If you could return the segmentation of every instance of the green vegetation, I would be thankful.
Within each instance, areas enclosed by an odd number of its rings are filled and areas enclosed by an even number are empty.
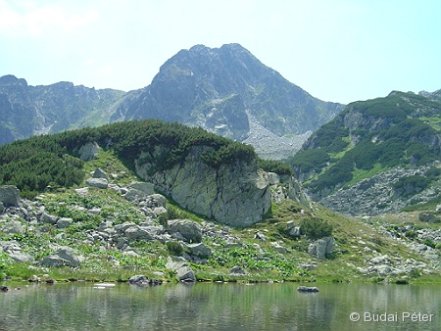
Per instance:
[[[330,160],[330,156],[326,153],[324,149],[321,148],[311,149],[302,150],[297,153],[293,159],[289,159],[297,173],[307,173],[311,171],[319,172]]]
[[[77,158],[79,148],[89,142],[96,142],[110,153],[113,153],[121,159],[126,166],[133,170],[135,160],[140,158],[145,162],[151,163],[150,171],[153,173],[159,170],[167,169],[184,159],[195,146],[203,146],[207,149],[202,154],[202,159],[213,167],[217,167],[224,163],[230,163],[239,161],[252,162],[257,158],[252,147],[209,133],[199,128],[189,128],[182,125],[165,123],[153,120],[111,124],[98,128],[89,128],[71,131],[55,135],[35,137],[0,147],[0,184],[14,184],[21,190],[23,195],[31,197],[45,190],[47,186],[68,187],[80,183],[84,177],[83,162]],[[288,168],[281,164],[275,163],[270,165],[286,172]]]
[[[430,183],[430,179],[426,177],[418,175],[410,176],[400,178],[393,186],[394,189],[397,194],[405,197],[409,197],[414,195],[422,191],[427,188]]]
[[[300,232],[308,237],[312,239],[319,239],[325,237],[331,236],[333,228],[331,224],[321,219],[317,218],[311,218],[309,219],[303,219],[300,223]]]
[[[439,159],[441,149],[437,142],[438,132],[434,124],[441,108],[441,104],[411,93],[395,92],[385,98],[380,98],[351,104],[339,115],[332,121],[318,130],[310,139],[309,148],[300,151],[291,161],[298,174],[310,175],[306,184],[315,192],[324,191],[328,192],[345,185],[351,185],[360,180],[389,168],[397,166],[419,166],[427,164]],[[351,125],[351,139],[348,139],[348,122],[354,121]],[[350,144],[351,140],[357,143]]]
[[[258,166],[264,170],[270,172],[274,172],[280,175],[290,175],[294,174],[289,164],[282,161],[258,159]]]

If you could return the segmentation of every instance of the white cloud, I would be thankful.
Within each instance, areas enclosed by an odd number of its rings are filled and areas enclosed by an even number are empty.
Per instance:
[[[0,0],[0,35],[8,37],[38,37],[44,34],[59,33],[69,33],[90,25],[98,18],[98,12],[92,9],[88,9],[81,12],[72,8],[56,3],[49,2],[37,5],[35,1],[14,1]]]

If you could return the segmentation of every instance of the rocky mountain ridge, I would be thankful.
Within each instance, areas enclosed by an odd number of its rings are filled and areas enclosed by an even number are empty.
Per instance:
[[[304,180],[312,197],[329,207],[342,212],[353,214],[375,214],[398,211],[409,206],[430,203],[440,198],[439,182],[441,171],[440,167],[441,137],[441,101],[435,94],[423,93],[419,95],[394,91],[386,97],[350,104],[336,118],[313,134],[294,158],[293,164],[299,177]]]
[[[320,101],[282,77],[279,73],[263,64],[247,50],[238,44],[228,44],[218,48],[213,48],[197,45],[187,50],[182,50],[164,63],[150,85],[127,93],[109,89],[97,90],[62,82],[46,86],[29,86],[25,80],[9,75],[0,78],[0,144],[37,134],[58,132],[77,127],[94,126],[112,122],[136,119],[156,119],[172,122],[177,122],[190,126],[198,126],[219,135],[252,144],[263,157],[279,159],[292,155],[312,132],[333,118],[343,107],[339,104]]]
[[[95,116],[109,107],[124,94],[124,92],[110,89],[97,90],[93,88],[88,88],[81,85],[76,86],[69,82],[60,82],[46,86],[41,85],[37,86],[28,85],[25,79],[19,79],[12,75],[0,77],[0,145],[5,143],[35,135],[57,132],[91,124],[97,125],[101,124]]]

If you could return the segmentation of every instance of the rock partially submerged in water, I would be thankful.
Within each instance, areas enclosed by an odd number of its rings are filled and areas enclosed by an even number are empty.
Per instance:
[[[161,280],[149,279],[144,275],[135,275],[131,277],[128,279],[129,284],[140,286],[155,286],[163,284]]]
[[[297,289],[298,292],[309,293],[315,293],[319,292],[319,289],[316,287],[299,286]]]
[[[0,286],[0,292],[8,292],[9,290],[10,289],[6,286]]]

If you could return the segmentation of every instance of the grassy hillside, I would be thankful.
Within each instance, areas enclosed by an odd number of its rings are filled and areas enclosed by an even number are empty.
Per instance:
[[[97,128],[89,128],[71,131],[59,134],[35,137],[0,147],[0,184],[12,184],[18,186],[24,196],[31,197],[44,190],[48,185],[52,186],[69,187],[80,183],[84,177],[84,162],[79,159],[79,148],[89,142],[96,142],[105,149],[113,152],[128,168],[133,169],[135,159],[140,157],[141,151],[147,152],[147,157],[155,164],[156,170],[166,169],[183,160],[192,147],[200,145],[210,147],[203,157],[204,161],[214,167],[224,163],[234,162],[238,160],[244,160],[248,162],[256,162],[257,158],[252,147],[207,132],[199,128],[191,128],[178,124],[163,123],[159,121],[150,120],[119,123],[104,126]],[[289,172],[288,168],[277,169],[279,162],[263,162],[263,168]]]
[[[416,279],[423,273],[387,275],[363,275],[359,270],[374,256],[387,256],[393,261],[425,261],[423,257],[412,251],[401,241],[397,241],[386,235],[378,228],[357,220],[341,216],[317,205],[311,208],[289,200],[274,204],[265,221],[245,229],[237,229],[208,222],[168,201],[166,205],[167,213],[152,220],[154,227],[166,226],[169,219],[183,218],[192,220],[201,225],[203,236],[202,243],[213,252],[206,262],[189,262],[199,280],[224,281],[321,281],[329,282],[368,281]],[[125,199],[114,190],[90,188],[86,194],[76,192],[74,188],[59,188],[38,195],[33,203],[39,208],[44,207],[45,211],[57,217],[70,217],[74,222],[66,228],[60,228],[54,224],[44,223],[30,223],[18,217],[0,215],[0,242],[15,242],[23,252],[32,256],[38,261],[53,253],[57,245],[72,247],[85,257],[85,261],[78,268],[62,267],[45,268],[36,263],[15,263],[5,252],[0,252],[0,275],[7,276],[17,279],[27,279],[35,275],[43,279],[50,278],[59,280],[80,279],[99,281],[125,281],[134,274],[144,274],[151,278],[167,280],[173,280],[176,274],[165,267],[168,256],[183,255],[186,249],[184,244],[171,238],[168,242],[156,240],[131,240],[129,246],[122,248],[108,243],[104,236],[103,224],[110,221],[114,228],[126,222],[142,225],[147,220],[141,207]],[[113,175],[112,184],[122,187],[137,179],[135,174],[120,161],[116,153],[112,151],[101,151],[97,159],[82,163],[82,170],[88,174],[98,167]],[[322,235],[332,235],[336,241],[335,251],[327,259],[319,261],[308,254],[308,245]],[[6,230],[11,222],[19,222],[24,229],[20,232],[10,232]],[[293,226],[300,226],[302,234],[295,238],[289,235],[289,229]],[[242,275],[231,275],[230,269],[237,266],[247,272]],[[84,179],[79,182],[78,188],[86,185]],[[434,277],[426,273],[424,277]]]
[[[291,161],[298,175],[305,179],[307,185],[312,192],[331,191],[337,188],[354,183],[389,168],[397,166],[418,166],[427,164],[440,159],[441,143],[441,132],[439,128],[439,121],[441,117],[441,103],[423,96],[410,93],[394,92],[386,97],[360,102],[356,102],[349,105],[335,119],[318,130],[305,144],[303,148]]]

